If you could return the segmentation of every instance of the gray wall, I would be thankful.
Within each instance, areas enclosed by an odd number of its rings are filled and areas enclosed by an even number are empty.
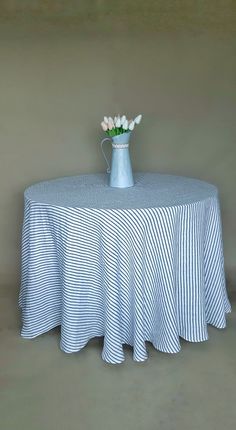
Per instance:
[[[98,143],[102,136],[100,122],[104,114],[126,113],[132,115],[143,113],[143,121],[134,134],[132,140],[132,160],[134,169],[164,172],[201,178],[217,185],[220,192],[224,234],[225,262],[230,288],[236,280],[236,248],[235,243],[236,223],[235,172],[236,150],[235,122],[236,100],[236,2],[224,0],[135,1],[91,0],[75,1],[0,0],[0,182],[1,186],[0,215],[0,285],[18,289],[20,260],[20,234],[23,212],[23,190],[32,183],[46,179],[89,172],[105,171],[105,166],[99,150]]]

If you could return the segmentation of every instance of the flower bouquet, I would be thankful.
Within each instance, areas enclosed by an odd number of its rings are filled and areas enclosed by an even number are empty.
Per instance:
[[[133,119],[128,120],[125,115],[120,116],[120,115],[116,116],[113,118],[104,116],[104,120],[101,123],[102,130],[106,132],[108,136],[112,138],[112,137],[126,133],[131,131],[134,130],[135,125],[140,123],[142,118],[141,114],[138,115],[138,116]]]

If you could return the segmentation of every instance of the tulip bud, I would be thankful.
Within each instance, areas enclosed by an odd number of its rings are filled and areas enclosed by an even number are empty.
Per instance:
[[[121,118],[121,125],[123,125],[126,120],[126,116],[124,114]]]
[[[141,122],[142,116],[141,114],[139,115],[134,119],[134,123],[139,124]]]
[[[129,127],[128,127],[131,132],[134,128],[135,124],[136,123],[132,120],[129,125]]]
[[[128,124],[128,120],[126,118],[124,122],[123,124],[124,125],[122,125],[124,130],[128,130],[128,126],[129,128]]]
[[[108,123],[108,129],[111,130],[112,130],[112,129],[114,126],[113,119],[111,118],[109,118]]]
[[[121,126],[121,119],[119,117],[116,119],[115,126],[118,128],[122,127]]]
[[[102,123],[101,121],[101,126],[103,130],[103,131],[107,131],[108,127],[106,123],[105,122],[104,120]]]
[[[108,119],[105,115],[104,117],[104,121],[107,125],[108,123]]]

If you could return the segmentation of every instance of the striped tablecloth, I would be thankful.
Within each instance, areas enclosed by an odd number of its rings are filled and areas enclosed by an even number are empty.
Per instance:
[[[102,358],[109,363],[121,363],[124,359],[123,344],[133,345],[133,359],[141,362],[147,358],[146,341],[151,342],[155,348],[163,352],[176,353],[181,349],[180,338],[193,342],[205,341],[208,337],[207,324],[223,329],[226,325],[225,314],[230,311],[225,284],[220,215],[217,192],[214,186],[195,179],[148,173],[135,174],[135,186],[127,189],[110,188],[104,174],[68,177],[36,184],[25,191],[25,205],[22,247],[22,282],[20,296],[23,324],[21,335],[25,338],[31,339],[57,326],[61,326],[61,349],[69,353],[81,350],[92,337],[104,336]]]

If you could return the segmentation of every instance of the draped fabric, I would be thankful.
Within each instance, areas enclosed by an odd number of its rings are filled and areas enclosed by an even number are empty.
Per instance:
[[[61,326],[61,349],[69,353],[81,350],[91,338],[104,335],[103,359],[110,363],[121,363],[124,359],[123,344],[133,345],[133,359],[141,362],[147,358],[146,340],[150,342],[160,351],[174,353],[180,351],[180,338],[193,342],[208,340],[207,323],[221,329],[226,326],[225,314],[231,311],[225,286],[224,265],[222,245],[221,223],[217,192],[213,186],[197,180],[156,174],[138,174],[134,188],[127,190],[109,189],[104,175],[88,175],[45,182],[31,187],[25,193],[25,209],[22,242],[22,282],[20,296],[23,324],[21,336],[31,339],[57,326]]]

